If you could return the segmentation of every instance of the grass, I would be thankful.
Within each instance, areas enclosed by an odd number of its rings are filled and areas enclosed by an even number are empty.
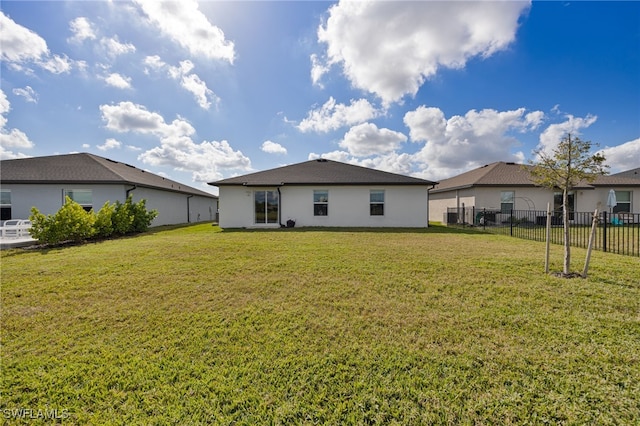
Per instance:
[[[640,265],[637,258],[593,252],[589,279],[562,279],[544,275],[544,243],[433,226],[426,230],[360,230],[296,229],[265,231],[222,231],[208,224],[154,231],[142,236],[62,248],[2,251],[2,357],[0,417],[9,422],[48,423],[46,410],[53,410],[67,424],[630,424],[640,419]],[[552,250],[553,269],[561,270],[562,248],[555,245]],[[584,249],[573,249],[574,266],[584,258]]]

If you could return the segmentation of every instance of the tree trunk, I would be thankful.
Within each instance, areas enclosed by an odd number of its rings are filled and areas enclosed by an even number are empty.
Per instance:
[[[568,190],[566,187],[563,191],[563,220],[564,242],[564,259],[563,272],[565,275],[570,273],[570,246],[569,223],[568,194]]]

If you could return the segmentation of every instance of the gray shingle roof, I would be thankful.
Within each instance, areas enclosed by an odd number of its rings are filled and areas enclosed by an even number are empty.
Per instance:
[[[25,184],[54,183],[117,184],[127,184],[159,189],[188,194],[218,198],[213,195],[178,182],[162,177],[127,164],[87,153],[24,158],[20,159],[2,160],[0,164],[0,179],[2,183]]]
[[[629,178],[640,179],[640,167],[637,168],[611,175],[612,176]]]
[[[257,186],[302,185],[315,185],[319,184],[334,185],[368,185],[372,184],[397,185],[434,185],[435,182],[417,178],[363,167],[325,159],[318,159],[235,177],[209,183],[214,186],[236,185]]]
[[[504,162],[496,162],[481,167],[444,180],[440,181],[431,192],[434,193],[466,188],[484,186],[504,187],[525,186],[537,186],[532,182],[529,171],[532,166],[514,163]],[[614,175],[598,176],[594,182],[580,184],[575,188],[592,189],[597,186],[640,186],[640,179],[635,179],[627,176],[628,171]]]

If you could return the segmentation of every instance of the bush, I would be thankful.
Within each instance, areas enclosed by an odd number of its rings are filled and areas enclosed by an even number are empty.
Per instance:
[[[138,233],[141,232],[145,232],[149,227],[155,217],[157,217],[158,212],[155,210],[147,211],[146,206],[146,200],[142,199],[137,203],[131,203],[131,210],[133,214],[132,232]],[[131,198],[129,196],[128,202]]]
[[[156,210],[147,211],[146,206],[146,201],[143,199],[136,203],[132,199],[130,195],[124,203],[117,201],[114,206],[113,221],[114,232],[118,234],[123,235],[130,233],[136,233],[145,232],[148,228],[153,220],[158,214]]]
[[[36,239],[41,242],[49,244],[55,244],[67,241],[71,241],[78,242],[92,237],[95,233],[94,224],[96,219],[93,211],[89,212],[85,211],[80,205],[72,200],[67,195],[65,203],[55,215],[49,215],[45,216],[34,207],[31,209],[32,215],[29,217],[32,222],[32,228],[29,233]]]
[[[132,198],[128,197],[124,204],[117,200],[114,205],[114,211],[112,216],[113,228],[113,233],[120,235],[124,235],[131,232],[133,221],[133,215],[131,214],[130,207],[132,202]]]
[[[78,242],[92,237],[107,238],[115,234],[120,235],[143,232],[147,230],[153,220],[158,214],[156,210],[147,211],[145,199],[135,203],[130,195],[124,203],[117,201],[113,204],[106,202],[96,215],[93,211],[87,212],[77,203],[67,197],[63,206],[55,215],[43,215],[36,207],[32,207],[30,219],[32,223],[30,233],[32,237],[45,244],[57,244],[67,241]]]
[[[113,215],[115,211],[115,207],[107,201],[98,212],[96,215],[96,218],[94,226],[95,228],[95,236],[101,238],[106,238],[112,235],[114,231],[113,220]]]

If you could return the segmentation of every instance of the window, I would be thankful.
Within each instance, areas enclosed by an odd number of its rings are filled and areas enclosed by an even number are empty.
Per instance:
[[[314,210],[314,216],[328,216],[328,190],[314,190],[313,194]]]
[[[384,203],[385,195],[384,190],[370,190],[370,216],[384,216]]]
[[[262,191],[254,191],[254,201],[255,223],[258,224],[267,224],[278,223],[278,195],[277,191],[271,190],[266,190]]]
[[[563,192],[554,192],[554,211],[557,217],[562,215]],[[575,195],[573,192],[569,192],[568,197],[568,204],[569,220],[574,220],[575,202]]]
[[[11,210],[11,190],[0,190],[0,220],[5,221],[3,220],[8,220],[12,219]]]
[[[624,212],[629,213],[631,212],[631,191],[615,191],[617,204],[613,209],[613,213],[620,213]]]
[[[515,192],[513,191],[501,191],[501,213],[510,214],[514,208]]]
[[[92,200],[92,190],[78,189],[72,190],[65,190],[65,200],[67,196],[77,203],[82,206],[85,211],[91,211],[93,207]]]

